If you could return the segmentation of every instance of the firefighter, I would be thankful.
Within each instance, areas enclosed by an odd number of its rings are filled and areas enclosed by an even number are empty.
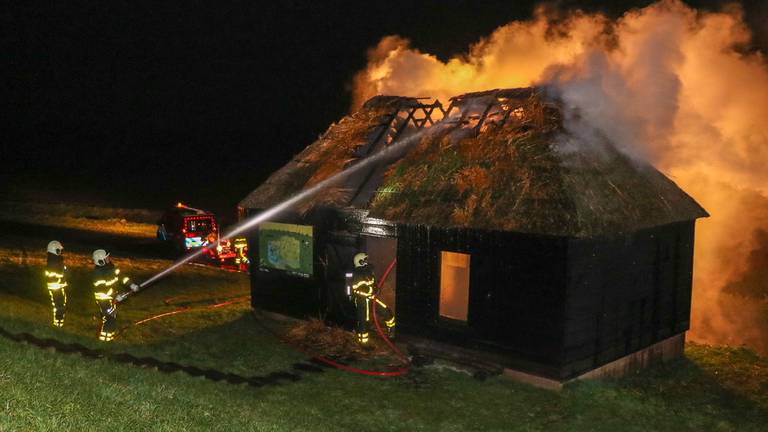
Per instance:
[[[64,263],[63,250],[62,244],[58,241],[54,240],[47,245],[47,262],[44,273],[46,280],[47,289],[51,299],[53,311],[53,326],[58,327],[63,327],[66,308],[66,294],[65,289],[67,285],[65,274],[67,269]]]
[[[354,269],[352,276],[352,292],[355,304],[357,321],[355,330],[358,342],[362,344],[367,344],[369,340],[369,330],[371,319],[372,308],[378,305],[383,312],[384,323],[386,325],[389,337],[394,337],[395,317],[385,303],[377,298],[378,291],[376,285],[376,280],[371,267],[368,263],[368,255],[364,253],[358,253],[353,257]]]
[[[129,287],[131,291],[136,292],[140,289],[136,283],[131,283],[128,277],[120,275],[120,269],[114,266],[105,250],[100,249],[93,252],[93,260],[95,265],[93,277],[93,283],[95,300],[100,312],[102,321],[99,337],[100,341],[113,341],[117,327],[116,307],[119,302],[117,299],[118,293],[118,286]]]
[[[248,257],[248,246],[246,238],[236,238],[233,242],[234,247],[236,252],[235,263],[241,271],[247,271],[249,262]]]

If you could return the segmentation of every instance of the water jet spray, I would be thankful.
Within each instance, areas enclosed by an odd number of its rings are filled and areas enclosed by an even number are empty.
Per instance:
[[[282,202],[260,213],[241,222],[220,236],[218,240],[208,247],[216,248],[223,239],[234,237],[245,232],[274,217],[284,211],[315,195],[321,191],[341,181],[351,175],[371,165],[398,154],[420,140],[425,132],[440,127],[439,123],[428,129],[423,129],[414,134],[394,142],[378,152],[357,162],[353,165]],[[198,257],[203,253],[203,249],[199,249],[176,261],[169,267],[146,280],[139,285],[140,290],[172,272],[186,263]],[[122,301],[133,293],[129,292],[117,299]]]

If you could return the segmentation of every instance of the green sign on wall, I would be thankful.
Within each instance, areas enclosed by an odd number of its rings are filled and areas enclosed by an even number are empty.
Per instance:
[[[264,222],[259,229],[259,269],[264,270],[274,269],[281,270],[303,277],[313,277],[313,227],[311,226],[277,223],[273,222]]]

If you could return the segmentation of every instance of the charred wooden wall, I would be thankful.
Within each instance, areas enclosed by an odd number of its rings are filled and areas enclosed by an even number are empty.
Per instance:
[[[566,300],[564,335],[563,377],[569,377],[602,365],[689,329],[693,261],[694,221],[689,221],[643,230],[630,234],[608,238],[570,240],[568,244],[568,278]]]
[[[520,367],[519,362],[531,362],[540,368],[536,372],[550,375],[557,372],[562,354],[563,317],[565,302],[567,240],[561,238],[504,232],[433,228],[422,226],[398,226],[398,241],[397,306],[399,331],[472,348],[481,348],[508,355],[511,367]],[[439,313],[440,277],[440,251],[450,251],[470,254],[470,279],[467,323],[460,323],[443,318]]]
[[[604,238],[576,239],[493,231],[435,228],[417,225],[397,225],[396,306],[399,332],[503,356],[506,366],[558,379],[566,379],[600,366],[687,330],[689,326],[692,280],[694,220]],[[307,279],[275,271],[258,271],[258,229],[250,234],[252,306],[298,317],[316,316],[320,313],[340,324],[350,325],[354,310],[344,294],[344,273],[350,270],[351,257],[363,246],[362,227],[354,217],[345,219],[337,214],[317,213],[309,215],[283,215],[279,222],[314,225],[315,276]],[[470,283],[467,321],[463,323],[441,317],[439,313],[440,283],[440,258],[442,250],[470,254]]]

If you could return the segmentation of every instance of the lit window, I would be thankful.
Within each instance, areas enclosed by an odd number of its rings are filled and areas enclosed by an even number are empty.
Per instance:
[[[452,252],[441,251],[440,301],[440,308],[439,312],[441,316],[457,320],[466,321],[468,312],[469,287],[470,255]]]

